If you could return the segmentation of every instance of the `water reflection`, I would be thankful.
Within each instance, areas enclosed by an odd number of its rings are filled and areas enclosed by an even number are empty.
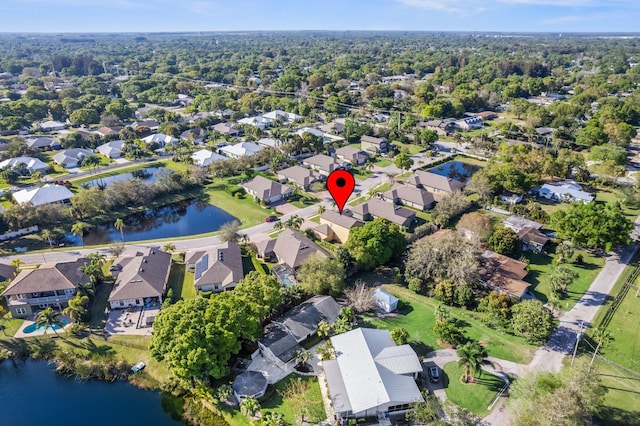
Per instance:
[[[474,173],[480,169],[480,167],[475,165],[470,164],[458,161],[452,161],[428,170],[430,172],[456,180],[461,182],[466,183]]]

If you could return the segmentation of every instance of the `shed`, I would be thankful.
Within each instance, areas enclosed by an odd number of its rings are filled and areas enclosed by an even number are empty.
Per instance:
[[[386,312],[389,313],[397,309],[397,305],[399,299],[387,292],[380,288],[377,288],[372,293],[374,297],[376,305],[382,309]]]
[[[261,398],[265,393],[268,384],[266,379],[262,372],[256,371],[245,371],[236,377],[232,385],[234,395],[237,399],[239,401],[249,397]]]

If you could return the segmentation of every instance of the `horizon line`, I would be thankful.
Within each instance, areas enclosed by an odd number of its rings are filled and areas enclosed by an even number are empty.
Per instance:
[[[25,31],[21,32],[11,31],[0,31],[0,35],[49,35],[72,34],[102,35],[115,34],[200,34],[204,33],[211,34],[230,33],[295,33],[314,32],[337,33],[439,33],[464,34],[504,34],[527,35],[533,34],[537,35],[548,34],[560,35],[567,34],[575,35],[580,34],[640,36],[640,31],[529,31],[482,30],[412,30],[378,29],[269,29],[256,29],[246,30],[238,29],[236,30],[181,30],[159,31]]]

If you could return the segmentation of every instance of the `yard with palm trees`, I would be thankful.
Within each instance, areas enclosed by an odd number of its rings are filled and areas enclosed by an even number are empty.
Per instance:
[[[478,416],[482,417],[489,413],[487,407],[491,401],[503,386],[504,382],[496,376],[485,371],[481,371],[474,380],[464,384],[460,379],[465,373],[465,367],[455,362],[452,362],[445,365],[443,378],[442,378],[447,398],[456,404],[469,410]]]

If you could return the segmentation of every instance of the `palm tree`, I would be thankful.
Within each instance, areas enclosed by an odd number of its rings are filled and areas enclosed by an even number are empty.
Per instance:
[[[93,263],[100,266],[101,268],[106,262],[106,255],[103,254],[99,252],[95,252],[88,255],[88,259]]]
[[[75,297],[69,300],[68,305],[63,311],[64,314],[69,316],[73,321],[79,322],[85,317],[88,311],[86,306],[89,302],[89,297],[81,295],[79,292]]]
[[[279,221],[274,224],[273,229],[277,231],[283,229],[283,223],[280,221]]]
[[[82,222],[77,222],[72,225],[71,229],[71,233],[74,235],[79,236],[81,239],[81,244],[83,248],[84,246],[84,231],[88,226],[86,223]]]
[[[321,215],[326,211],[326,207],[323,205],[319,205],[317,211],[317,215]]]
[[[264,416],[262,420],[265,426],[284,426],[285,423],[283,414],[279,413],[271,412],[267,412]]]
[[[35,323],[37,328],[44,326],[44,333],[45,335],[49,327],[51,327],[56,335],[58,335],[56,327],[60,328],[64,326],[60,312],[56,311],[52,307],[48,307],[40,311],[36,316]]]
[[[599,351],[603,344],[605,344],[613,340],[613,336],[609,330],[598,328],[594,329],[593,337],[597,344],[591,360],[589,370],[591,368]]]
[[[373,162],[369,161],[364,165],[365,169],[371,172],[374,168],[375,167]]]
[[[247,397],[240,402],[240,409],[242,414],[248,417],[254,417],[256,413],[260,411],[260,405],[255,397]]]
[[[302,349],[297,351],[296,351],[294,356],[296,361],[297,361],[298,365],[302,366],[307,363],[311,356],[311,352],[307,350]]]
[[[173,243],[168,243],[163,246],[162,250],[166,252],[171,253],[177,249]]]
[[[114,224],[114,228],[120,231],[122,240],[124,243],[124,238],[123,229],[125,228],[125,224],[123,220],[120,218],[119,218],[115,220]]]
[[[284,226],[292,229],[299,230],[301,226],[304,221],[304,219],[296,214],[295,214],[285,221]]]
[[[469,342],[458,348],[456,353],[459,358],[458,365],[463,367],[463,374],[461,378],[464,383],[467,383],[471,377],[475,377],[478,372],[480,372],[481,366],[486,355],[486,350],[476,342]]]
[[[90,297],[94,295],[95,291],[94,289],[94,285],[90,277],[90,281],[82,283],[80,283],[76,286],[78,293],[84,296]]]
[[[236,220],[223,224],[220,229],[220,239],[224,242],[231,242],[236,244],[240,241],[241,237],[239,230],[240,222]]]
[[[20,270],[23,263],[24,263],[21,259],[17,258],[11,262],[11,266],[15,268],[16,269],[15,273],[17,274]]]
[[[41,232],[41,235],[43,239],[47,240],[50,246],[51,250],[53,250],[53,243],[51,238],[52,236],[51,230],[45,229]]]
[[[250,239],[250,237],[245,233],[241,233],[240,235],[240,239],[243,244],[245,244],[249,243]]]

